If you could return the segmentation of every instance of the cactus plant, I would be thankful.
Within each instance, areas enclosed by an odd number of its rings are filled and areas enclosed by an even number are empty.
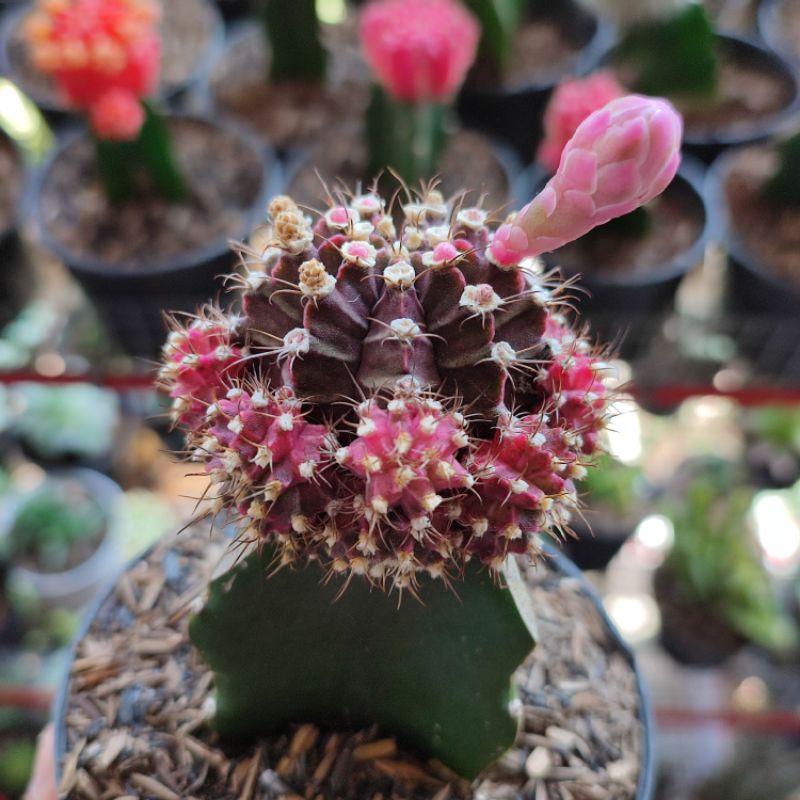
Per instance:
[[[763,190],[765,198],[778,206],[795,208],[800,207],[800,189],[798,185],[797,177],[800,166],[800,133],[796,133],[782,141],[779,148],[779,162],[774,172],[765,184]]]
[[[717,85],[718,61],[715,49],[714,32],[706,11],[699,0],[647,0],[643,2],[627,0],[579,0],[596,11],[611,16],[624,32],[617,51],[621,59],[634,65],[636,70],[636,89],[645,93],[685,98],[702,98],[714,94]]]
[[[153,0],[38,0],[26,23],[24,32],[36,67],[53,78],[69,106],[86,113],[96,141],[98,171],[111,198],[122,199],[135,192],[140,173],[146,173],[154,189],[168,199],[181,199],[185,191],[183,181],[172,156],[168,129],[152,105],[144,99],[155,89],[161,60],[161,45],[157,30],[158,7]]]
[[[388,166],[396,170],[408,184],[433,177],[445,141],[450,105],[475,57],[480,31],[476,19],[456,0],[375,0],[360,13],[359,30],[363,53],[377,80],[367,114],[367,134],[370,174],[376,174]]]
[[[578,504],[576,487],[597,451],[608,399],[602,354],[570,323],[564,286],[534,270],[528,258],[650,198],[664,187],[677,167],[681,121],[667,103],[635,97],[615,101],[586,119],[568,145],[559,170],[540,196],[494,233],[491,214],[460,196],[448,202],[430,185],[395,209],[375,192],[340,194],[314,220],[285,195],[270,202],[270,225],[240,250],[248,271],[240,280],[242,314],[226,315],[211,307],[185,323],[176,321],[164,349],[161,384],[173,398],[173,421],[187,430],[187,453],[211,476],[210,515],[228,512],[237,519],[240,543],[256,549],[212,584],[210,599],[191,624],[192,637],[216,672],[218,726],[231,740],[269,732],[299,715],[346,724],[375,720],[469,778],[513,743],[515,727],[506,712],[510,674],[533,644],[533,626],[510,555],[539,556],[543,535],[561,536]]]
[[[308,82],[321,81],[325,75],[328,55],[320,40],[320,29],[315,0],[292,0],[291,4],[278,0],[260,0],[262,21],[270,47],[269,80],[279,82],[293,81]]]

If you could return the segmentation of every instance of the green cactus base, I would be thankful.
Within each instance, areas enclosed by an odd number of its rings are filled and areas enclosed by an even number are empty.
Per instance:
[[[297,570],[284,569],[268,577],[273,554],[269,549],[253,553],[212,583],[206,607],[191,620],[190,637],[215,672],[217,699],[216,727],[223,739],[234,744],[285,731],[289,724],[307,722],[349,728],[374,724],[426,758],[435,758],[463,777],[471,780],[513,744],[518,728],[508,709],[512,674],[534,647],[533,621],[527,592],[513,563],[503,588],[497,585],[486,570],[470,565],[464,579],[449,590],[439,581],[427,580],[420,590],[421,602],[407,595],[398,606],[398,597],[368,587],[365,581],[354,579],[340,597],[341,581],[320,582],[324,574],[316,564]]]

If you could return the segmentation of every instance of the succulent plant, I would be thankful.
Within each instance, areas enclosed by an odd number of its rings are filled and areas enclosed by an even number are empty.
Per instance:
[[[34,9],[26,21],[24,31],[36,68],[53,78],[69,106],[86,114],[97,142],[98,170],[110,196],[116,199],[133,194],[138,172],[147,172],[154,189],[173,200],[181,198],[186,190],[171,153],[168,130],[151,105],[143,99],[155,90],[160,68],[161,45],[157,29],[159,9],[154,0],[37,0]]]
[[[687,99],[707,96],[714,93],[717,85],[718,65],[713,28],[705,9],[699,0],[579,0],[597,12],[611,17],[622,30],[622,38],[616,49],[616,56],[621,60],[634,66],[636,73],[635,89],[645,93]]]
[[[556,174],[541,195],[495,233],[492,214],[460,196],[447,200],[430,184],[396,208],[374,192],[340,193],[313,219],[286,196],[271,201],[269,225],[240,250],[248,272],[239,280],[243,313],[229,316],[211,307],[183,324],[177,320],[165,346],[160,384],[173,396],[173,421],[186,429],[189,458],[202,463],[212,482],[209,513],[229,512],[238,520],[240,543],[257,544],[256,551],[212,586],[210,601],[193,622],[191,634],[217,673],[218,724],[231,739],[272,731],[298,716],[384,724],[465,775],[473,775],[513,742],[515,726],[505,711],[510,674],[532,644],[528,615],[509,599],[518,582],[509,555],[539,555],[542,535],[564,532],[577,505],[576,486],[595,456],[608,400],[602,355],[569,320],[568,297],[556,278],[538,273],[530,257],[650,198],[670,181],[679,160],[680,120],[667,104],[642,97],[617,100],[581,123]],[[422,595],[425,607],[405,599],[399,608],[378,588]],[[410,673],[400,654],[414,637],[424,643]],[[471,666],[454,681],[448,668],[454,655]],[[269,691],[264,691],[254,673],[269,663]],[[321,571],[300,564],[320,561],[333,585],[320,585]],[[270,565],[282,573],[268,580],[265,573]]]
[[[475,57],[480,33],[479,24],[458,0],[374,0],[361,11],[359,33],[363,53],[377,80],[367,114],[367,133],[370,175],[391,166],[409,184],[435,175],[439,156],[446,139],[449,107]]]
[[[283,0],[259,0],[264,28],[269,44],[269,80],[277,82],[310,82],[321,81],[325,76],[328,54],[320,40],[320,27],[315,0],[293,0],[289,4]]]
[[[798,185],[797,177],[800,166],[800,133],[794,133],[779,144],[779,164],[764,186],[764,196],[778,206],[789,207],[800,207],[800,189]]]
[[[522,20],[526,5],[525,0],[464,0],[467,6],[479,20],[481,25],[480,56],[488,59],[491,65],[491,71],[498,76],[502,74],[510,56],[515,34]]]

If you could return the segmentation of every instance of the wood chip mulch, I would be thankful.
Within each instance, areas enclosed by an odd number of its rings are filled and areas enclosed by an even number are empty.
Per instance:
[[[220,747],[208,722],[213,714],[213,676],[189,642],[186,631],[189,614],[197,606],[224,546],[196,528],[162,545],[125,573],[101,608],[76,651],[67,706],[66,753],[61,760],[60,797],[93,800],[145,798],[156,800],[367,800],[630,800],[635,797],[642,735],[635,677],[623,654],[610,643],[600,616],[575,580],[559,576],[544,565],[528,571],[539,627],[540,643],[516,675],[519,692],[518,710],[525,718],[516,746],[470,786],[436,763],[425,763],[402,751],[392,737],[376,729],[348,732],[322,731],[307,723],[240,753],[226,752]]]

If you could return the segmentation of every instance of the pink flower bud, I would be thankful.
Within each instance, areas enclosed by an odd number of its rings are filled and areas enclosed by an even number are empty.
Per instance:
[[[145,119],[145,113],[140,100],[137,96],[123,89],[111,89],[89,108],[90,122],[92,128],[99,138],[114,141],[129,141],[137,138]]]
[[[493,238],[492,255],[497,262],[506,265],[517,263],[521,259],[554,250],[582,236],[595,227],[632,211],[660,194],[672,180],[679,166],[682,129],[682,118],[666,100],[635,95],[629,95],[612,101],[585,119],[564,149],[557,172],[540,193],[516,215],[513,221],[500,227]]]
[[[26,22],[25,32],[34,63],[44,72],[53,76],[61,92],[72,107],[96,114],[92,110],[101,99],[118,89],[138,98],[151,94],[156,85],[160,68],[161,48],[157,32],[158,8],[151,0],[66,0],[56,3],[41,0]]]
[[[550,99],[544,115],[544,138],[539,147],[536,160],[551,173],[555,173],[558,168],[563,149],[574,134],[581,122],[593,112],[603,107],[612,100],[624,95],[625,91],[611,71],[603,70],[586,77],[564,82],[555,89]]]
[[[382,87],[398,100],[410,102],[434,102],[448,99],[459,89],[475,56],[480,30],[475,18],[456,0],[373,0],[360,15],[360,38],[365,57]]]

